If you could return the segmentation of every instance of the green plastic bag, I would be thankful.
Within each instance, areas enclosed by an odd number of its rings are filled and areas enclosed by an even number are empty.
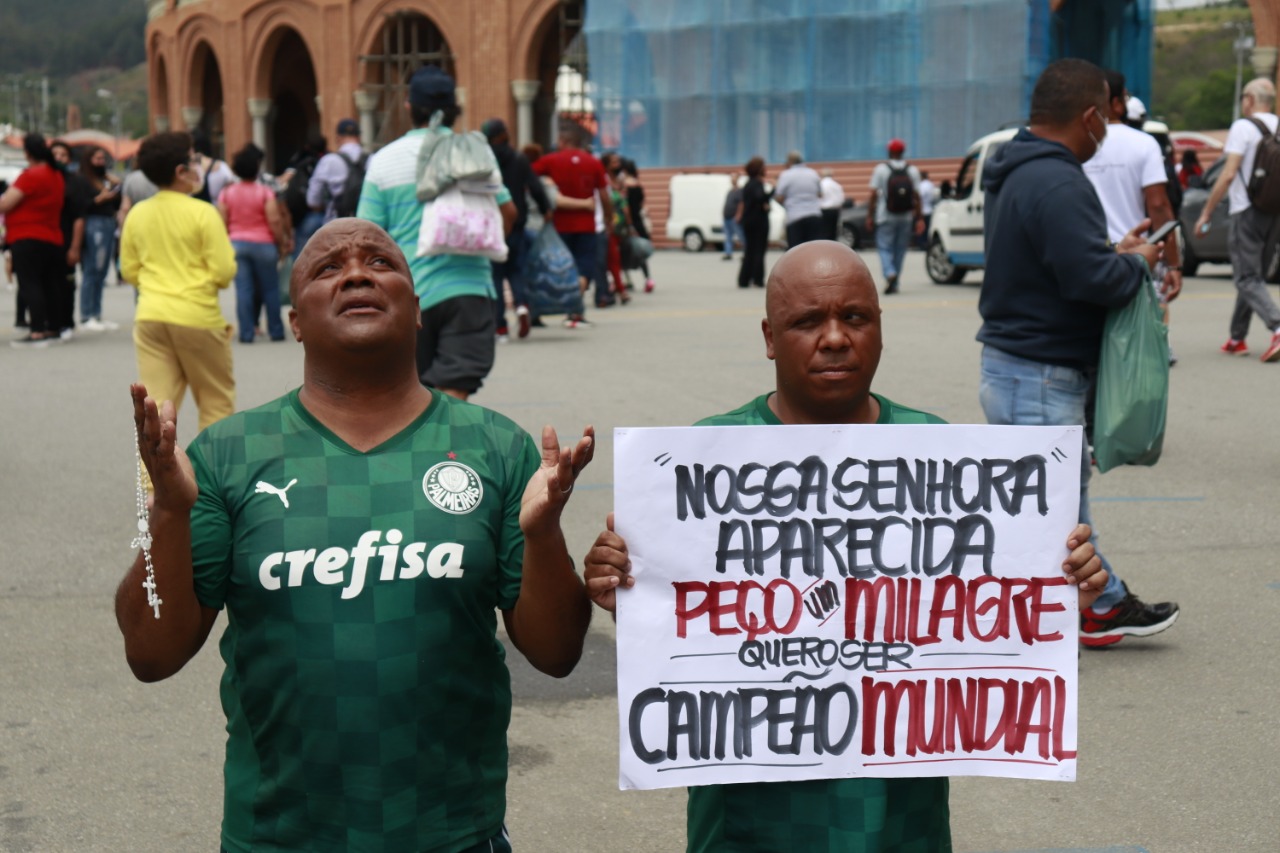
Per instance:
[[[1166,328],[1153,286],[1149,277],[1126,307],[1109,310],[1104,329],[1095,401],[1094,454],[1099,471],[1104,472],[1119,465],[1154,465],[1161,455],[1166,424],[1169,384],[1169,354]]]

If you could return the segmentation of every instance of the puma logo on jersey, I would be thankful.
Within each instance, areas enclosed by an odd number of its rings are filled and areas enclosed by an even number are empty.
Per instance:
[[[264,589],[275,591],[285,586],[300,587],[308,575],[324,586],[345,584],[340,595],[344,599],[354,598],[363,590],[367,576],[376,569],[378,581],[409,580],[419,577],[424,571],[433,579],[461,578],[464,572],[463,563],[464,545],[446,541],[428,549],[428,543],[414,542],[401,546],[404,536],[400,530],[392,529],[386,532],[371,530],[361,534],[354,548],[330,547],[320,551],[315,548],[268,554],[260,563],[259,580]],[[385,545],[378,546],[377,542],[385,537]]]
[[[272,494],[280,498],[285,508],[289,508],[289,502],[286,492],[299,481],[295,477],[282,489],[276,487],[264,481],[258,481],[255,488],[255,494]]]

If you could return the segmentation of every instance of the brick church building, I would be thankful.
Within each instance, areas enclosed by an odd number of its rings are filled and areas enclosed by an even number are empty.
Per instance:
[[[549,143],[557,104],[557,77],[563,109],[565,79],[584,81],[586,54],[582,33],[583,0],[216,0],[148,0],[147,49],[150,79],[150,110],[153,129],[203,129],[221,154],[253,141],[268,153],[268,168],[280,168],[312,132],[331,136],[339,119],[357,118],[366,147],[379,147],[408,130],[404,83],[413,70],[426,62],[440,65],[455,77],[464,110],[462,126],[473,128],[490,115],[505,117],[519,140]]]

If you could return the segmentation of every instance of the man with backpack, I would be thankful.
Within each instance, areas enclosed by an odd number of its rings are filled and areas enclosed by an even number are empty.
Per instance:
[[[1267,292],[1263,269],[1263,252],[1266,239],[1274,226],[1280,209],[1280,140],[1277,136],[1278,119],[1275,113],[1275,85],[1267,78],[1256,78],[1243,87],[1241,117],[1231,125],[1224,149],[1226,161],[1195,225],[1194,237],[1201,237],[1207,232],[1213,211],[1225,194],[1229,200],[1228,247],[1237,295],[1230,323],[1229,339],[1220,349],[1225,354],[1243,356],[1249,354],[1245,340],[1253,313],[1257,313],[1273,335],[1261,358],[1264,363],[1280,360],[1280,308]]]
[[[367,156],[361,146],[358,124],[355,120],[348,118],[340,121],[336,127],[337,150],[321,157],[317,163],[308,186],[307,201],[312,210],[323,211],[325,223],[335,218],[355,216],[367,165]]]
[[[887,143],[888,161],[878,164],[873,171],[870,181],[871,195],[868,206],[867,230],[875,233],[877,247],[886,283],[884,294],[899,293],[899,279],[914,225],[921,216],[919,187],[921,180],[920,172],[904,160],[905,142],[895,137]]]

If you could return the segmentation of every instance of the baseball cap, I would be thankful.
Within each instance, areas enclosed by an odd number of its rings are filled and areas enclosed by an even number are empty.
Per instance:
[[[888,143],[887,148],[890,153],[900,153],[904,152],[906,146],[904,141],[898,138],[893,138]]]
[[[344,118],[337,124],[336,131],[336,136],[359,136],[360,132],[359,125],[354,119],[348,118]]]
[[[439,106],[443,102],[447,104],[455,104],[455,81],[437,66],[429,65],[417,70],[410,79],[409,88],[409,100],[412,105],[418,107]]]
[[[1135,96],[1131,96],[1126,103],[1127,118],[1131,121],[1136,121],[1142,119],[1148,114],[1145,106],[1141,100]]]
[[[498,136],[507,132],[507,128],[503,120],[495,117],[487,120],[482,124],[481,129],[486,138],[491,140]]]

